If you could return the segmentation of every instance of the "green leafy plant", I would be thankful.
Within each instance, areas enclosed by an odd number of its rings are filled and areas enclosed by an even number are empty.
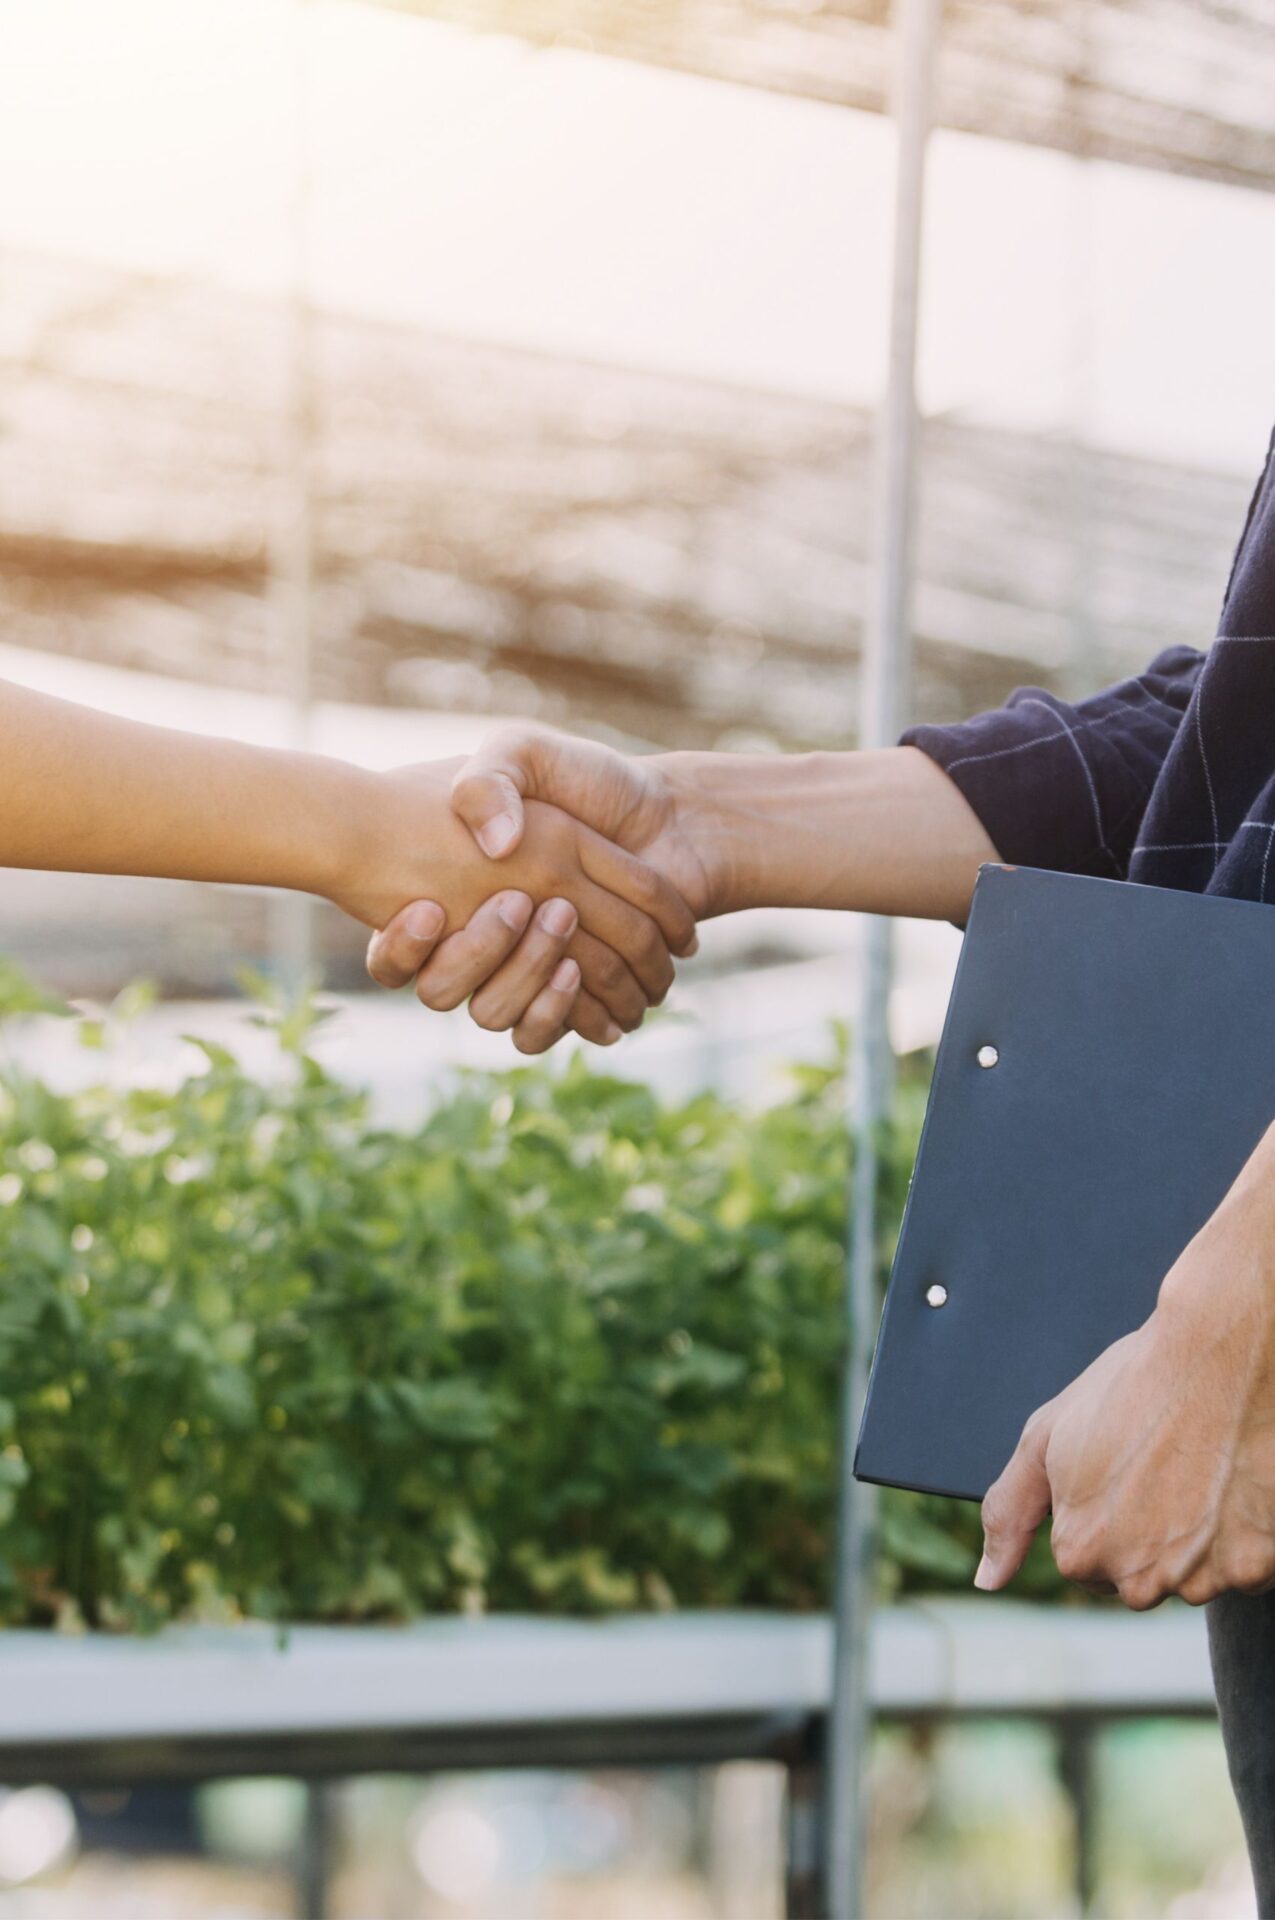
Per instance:
[[[362,1099],[326,1075],[307,1050],[314,1009],[263,1010],[289,1070],[259,1082],[224,1049],[201,1041],[203,1066],[175,1091],[58,1093],[9,1064],[0,1071],[0,1622],[145,1630],[181,1617],[352,1620],[454,1610],[596,1611],[669,1606],[815,1607],[827,1603],[835,1499],[848,1151],[840,1061],[795,1070],[788,1099],[749,1115],[708,1094],[674,1105],[582,1064],[467,1077],[418,1131],[397,1134],[370,1126]],[[882,1512],[886,1587],[967,1584],[977,1555],[977,1511],[954,1503],[888,1494]],[[901,1207],[924,1087],[905,1084],[898,1121],[884,1139],[893,1221]],[[84,1025],[86,1044],[109,1038],[101,1022]]]

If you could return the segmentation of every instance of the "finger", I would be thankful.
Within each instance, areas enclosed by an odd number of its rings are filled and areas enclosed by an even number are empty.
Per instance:
[[[521,795],[510,779],[502,774],[477,770],[466,772],[463,768],[452,785],[452,808],[470,829],[482,850],[491,858],[499,859],[513,851],[522,838],[525,821]]]
[[[1027,1422],[1013,1457],[983,1500],[984,1551],[973,1583],[982,1590],[995,1590],[1005,1586],[1022,1565],[1037,1528],[1050,1511],[1052,1497],[1044,1462],[1051,1422],[1037,1415]]]
[[[474,755],[460,768],[452,784],[452,807],[490,858],[502,858],[520,843],[525,825],[523,797],[536,794],[541,738],[533,728],[505,727],[489,735]]]
[[[366,962],[368,973],[377,984],[390,989],[401,988],[414,978],[435,948],[446,924],[446,915],[441,907],[430,901],[417,901],[401,909],[384,928],[374,933],[368,945]]]
[[[621,959],[638,982],[648,1006],[662,1003],[674,978],[673,963],[663,936],[655,922],[624,900],[585,878],[577,884],[575,895],[583,930]],[[591,992],[598,988],[590,981]]]
[[[550,982],[566,956],[568,943],[576,929],[578,917],[574,906],[562,899],[553,899],[541,904],[528,930],[508,960],[472,994],[469,1011],[476,1024],[492,1031],[508,1031],[516,1026]],[[570,1000],[579,986],[580,969],[576,960],[570,961],[574,977]],[[569,1003],[562,1010],[563,1021],[571,1009]]]
[[[619,897],[657,924],[669,953],[688,956],[698,948],[695,916],[681,895],[655,868],[591,830],[582,828],[579,839],[580,858],[585,873],[601,887]]]
[[[512,1036],[515,1047],[522,1053],[532,1055],[545,1052],[564,1036],[581,986],[580,968],[573,959],[565,958],[559,961],[550,979],[514,1026]]]
[[[530,896],[519,891],[503,891],[482,904],[465,927],[446,938],[418,974],[415,992],[423,1004],[437,1011],[450,1011],[462,1005],[504,962],[522,939],[533,911]]]
[[[614,830],[617,799],[616,767],[624,764],[612,750],[546,728],[514,725],[494,730],[459,771],[451,788],[453,808],[488,854],[500,858],[518,844],[524,828],[524,799],[538,798],[550,801],[576,817],[604,831]],[[627,779],[621,782],[618,803],[621,817],[630,803]]]
[[[597,1046],[609,1047],[622,1038],[622,1029],[611,1018],[605,1007],[583,987],[577,997],[568,1025],[585,1040]]]
[[[1178,1586],[1177,1591],[1182,1600],[1193,1607],[1207,1604],[1223,1590],[1223,1583],[1218,1580],[1211,1567],[1207,1566],[1195,1572]]]
[[[584,985],[594,998],[604,1006],[612,1021],[625,1032],[631,1032],[641,1025],[650,1004],[646,992],[622,956],[581,927],[576,933],[569,950],[580,966]]]
[[[1117,1583],[1117,1591],[1124,1605],[1134,1612],[1145,1612],[1160,1606],[1169,1595],[1169,1588],[1153,1571],[1132,1576]],[[1216,1597],[1215,1591],[1205,1597]]]

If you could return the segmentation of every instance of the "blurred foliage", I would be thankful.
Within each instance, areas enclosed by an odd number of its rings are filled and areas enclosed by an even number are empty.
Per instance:
[[[583,1065],[468,1076],[425,1125],[409,1135],[372,1128],[361,1098],[330,1078],[308,1052],[315,1007],[262,1008],[278,1039],[281,1072],[258,1081],[221,1047],[199,1040],[202,1066],[176,1090],[56,1092],[8,1063],[0,1067],[0,1622],[147,1630],[176,1618],[350,1620],[485,1608],[571,1612],[698,1606],[818,1607],[828,1600],[835,1498],[848,1148],[841,1063],[795,1069],[785,1102],[751,1115],[706,1094],[676,1105]],[[882,1501],[886,1588],[967,1585],[978,1554],[975,1507],[891,1492]],[[884,1139],[891,1231],[900,1211],[925,1094],[921,1074],[904,1080],[898,1122]],[[46,1004],[6,975],[0,1012]],[[112,1020],[81,1023],[86,1046],[108,1045]],[[1026,1586],[1050,1584],[1046,1555]]]

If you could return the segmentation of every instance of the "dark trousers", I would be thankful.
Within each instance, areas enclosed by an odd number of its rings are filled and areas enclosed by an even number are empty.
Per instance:
[[[1275,1594],[1251,1595],[1230,1591],[1208,1604],[1206,1610],[1214,1680],[1229,1770],[1244,1826],[1256,1890],[1259,1920],[1275,1920]]]

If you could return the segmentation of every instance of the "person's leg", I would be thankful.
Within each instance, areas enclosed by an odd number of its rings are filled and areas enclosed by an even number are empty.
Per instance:
[[[1275,1594],[1253,1595],[1230,1591],[1209,1603],[1206,1609],[1213,1674],[1230,1776],[1243,1821],[1257,1895],[1259,1920],[1275,1920]]]

